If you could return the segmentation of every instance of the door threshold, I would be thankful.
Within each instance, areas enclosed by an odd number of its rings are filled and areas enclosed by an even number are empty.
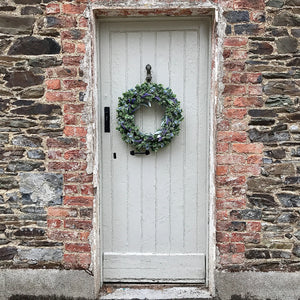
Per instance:
[[[213,299],[210,294],[207,288],[203,285],[196,284],[192,285],[166,284],[105,284],[101,290],[100,295],[98,299],[115,300],[121,299],[124,300],[130,300],[161,299],[194,299],[209,300]]]

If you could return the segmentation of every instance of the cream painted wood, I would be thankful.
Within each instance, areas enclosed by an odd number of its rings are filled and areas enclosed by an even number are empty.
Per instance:
[[[104,281],[137,282],[205,282],[205,259],[207,246],[208,168],[208,83],[209,19],[190,19],[171,18],[167,19],[119,21],[102,20],[99,24],[100,74],[100,121],[103,126],[103,111],[105,106],[111,107],[111,133],[104,133],[104,126],[101,133],[101,146],[102,220],[104,269]],[[170,145],[148,156],[133,156],[128,153],[132,150],[121,138],[116,128],[116,111],[118,100],[122,93],[145,80],[146,72],[144,67],[151,63],[153,81],[171,88],[181,102],[185,118],[182,124],[180,135],[175,138]],[[140,109],[136,116],[136,121],[143,130],[152,132],[159,128],[163,111],[157,104],[150,108]],[[112,156],[116,152],[116,159]]]

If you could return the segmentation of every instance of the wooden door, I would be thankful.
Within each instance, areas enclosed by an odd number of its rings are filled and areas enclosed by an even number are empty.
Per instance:
[[[100,100],[101,160],[100,164],[102,192],[101,203],[104,281],[117,282],[203,282],[205,278],[205,267],[207,247],[208,167],[208,82],[209,56],[209,19],[172,19],[139,19],[126,20],[104,20],[99,23],[99,41],[100,73],[99,90]],[[181,132],[169,146],[149,155],[129,155],[132,148],[125,143],[116,129],[116,111],[119,97],[126,91],[145,81],[147,63],[152,66],[152,81],[171,88],[181,103],[185,118],[181,126]],[[138,123],[144,131],[153,132],[160,127],[161,107],[152,107],[138,110],[136,118]],[[104,131],[104,107],[110,107],[111,129],[109,133]]]

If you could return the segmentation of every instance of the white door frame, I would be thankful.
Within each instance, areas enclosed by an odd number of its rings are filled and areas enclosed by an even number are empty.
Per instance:
[[[209,158],[208,183],[209,187],[208,196],[208,219],[209,223],[207,227],[208,233],[206,267],[206,285],[213,296],[215,293],[215,281],[214,274],[216,263],[216,249],[215,226],[215,130],[215,113],[218,96],[218,78],[221,74],[220,61],[222,56],[222,52],[217,50],[219,49],[222,41],[222,37],[217,38],[216,25],[216,20],[221,14],[214,5],[206,5],[202,8],[198,6],[195,7],[191,6],[190,9],[195,11],[198,16],[211,15],[210,54],[211,68],[208,73],[210,77],[210,86],[208,104],[209,118],[208,131],[209,140],[208,143],[209,147],[208,154]],[[94,206],[94,225],[92,255],[92,260],[95,288],[96,293],[103,284],[102,269],[102,259],[103,255],[102,250],[101,212],[100,176],[99,167],[99,152],[101,148],[100,130],[102,129],[102,124],[99,124],[98,91],[99,74],[97,48],[97,18],[102,15],[105,16],[122,16],[122,12],[124,8],[120,9],[120,7],[113,8],[94,5],[90,8],[91,28],[92,37],[91,42],[91,51],[93,55],[86,59],[91,59],[91,73],[93,89],[92,88],[93,108],[93,123],[90,129],[93,134],[91,145],[92,150],[94,154],[93,160],[94,164],[93,175],[94,173],[94,184],[97,189]],[[139,8],[135,8],[130,10],[133,16],[138,16]],[[177,14],[181,9],[176,9]],[[166,14],[170,14],[169,10]]]

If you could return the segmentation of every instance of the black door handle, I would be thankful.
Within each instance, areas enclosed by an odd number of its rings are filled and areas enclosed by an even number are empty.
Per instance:
[[[110,132],[110,107],[104,107],[104,132]]]

